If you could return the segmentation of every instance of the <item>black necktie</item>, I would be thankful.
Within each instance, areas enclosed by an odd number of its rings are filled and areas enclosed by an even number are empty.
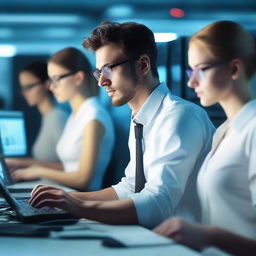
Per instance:
[[[135,193],[137,193],[141,191],[144,187],[146,182],[144,173],[143,162],[142,142],[143,132],[143,125],[141,124],[135,123],[134,132],[135,132],[136,146],[136,167],[135,186]]]

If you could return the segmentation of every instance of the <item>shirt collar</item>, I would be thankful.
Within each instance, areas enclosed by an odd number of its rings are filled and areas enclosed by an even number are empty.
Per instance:
[[[239,111],[235,117],[235,118],[230,124],[232,128],[238,131],[242,130],[242,129],[249,121],[252,117],[256,115],[256,99],[254,99],[245,104]]]
[[[165,96],[170,92],[168,88],[165,83],[162,83],[156,87],[147,99],[137,114],[132,116],[133,120],[138,123],[140,123],[145,126],[145,125],[149,124],[154,117],[160,106]]]

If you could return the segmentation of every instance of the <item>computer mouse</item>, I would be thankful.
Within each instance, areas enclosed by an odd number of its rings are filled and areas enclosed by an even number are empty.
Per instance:
[[[107,237],[103,239],[102,242],[103,245],[109,247],[126,247],[124,244],[119,241],[115,239],[110,237]]]

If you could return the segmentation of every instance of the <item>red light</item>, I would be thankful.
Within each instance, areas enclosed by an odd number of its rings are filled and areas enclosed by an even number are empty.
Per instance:
[[[176,18],[180,18],[185,16],[185,12],[181,9],[177,8],[173,8],[169,10],[169,14],[174,17]]]

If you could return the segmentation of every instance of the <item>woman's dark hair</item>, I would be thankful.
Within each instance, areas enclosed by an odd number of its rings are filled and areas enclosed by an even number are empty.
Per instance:
[[[30,73],[37,77],[42,82],[46,82],[48,78],[47,67],[47,63],[45,62],[33,62],[29,64],[22,69],[21,72],[23,72],[25,71]]]
[[[61,66],[62,67],[70,71],[70,72],[83,71],[85,75],[86,86],[86,90],[88,91],[91,96],[98,95],[98,91],[99,91],[96,81],[93,76],[92,71],[91,65],[85,55],[79,50],[75,48],[69,47],[70,48],[65,48],[59,51],[52,56],[50,58],[48,62],[49,64],[51,62]]]
[[[47,82],[48,79],[47,64],[46,62],[41,62],[37,61],[39,62],[33,62],[24,67],[20,72],[28,72],[32,74],[40,80],[40,82],[44,83]],[[55,99],[54,98],[53,95],[51,91],[47,90],[47,93],[51,100]]]
[[[136,57],[145,54],[150,58],[151,69],[154,77],[158,78],[159,76],[157,69],[157,50],[154,35],[152,31],[144,25],[133,22],[129,22],[121,23],[105,21],[95,28],[92,33],[90,37],[84,39],[83,45],[86,49],[90,49],[94,51],[105,45],[113,43],[119,45],[123,48],[124,54],[128,57]]]

